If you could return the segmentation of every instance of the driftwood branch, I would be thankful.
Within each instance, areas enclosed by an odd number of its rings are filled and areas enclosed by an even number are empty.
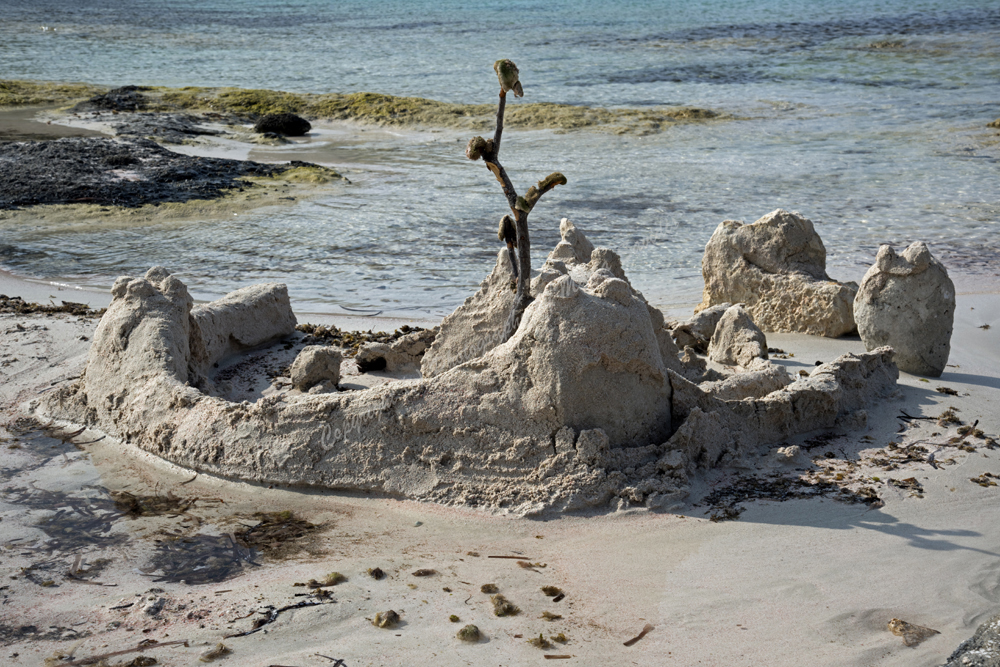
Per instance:
[[[557,185],[565,185],[566,179],[562,174],[555,172],[531,187],[523,197],[519,196],[499,159],[499,154],[503,130],[507,91],[513,91],[518,98],[524,95],[516,66],[510,60],[500,60],[493,64],[501,86],[496,119],[496,128],[492,139],[487,140],[481,137],[474,137],[465,149],[468,159],[476,160],[481,158],[500,184],[511,211],[511,216],[505,215],[501,221],[498,236],[507,245],[512,268],[516,281],[516,296],[503,333],[502,341],[508,340],[518,329],[524,311],[533,299],[530,293],[531,267],[528,215],[541,196]]]

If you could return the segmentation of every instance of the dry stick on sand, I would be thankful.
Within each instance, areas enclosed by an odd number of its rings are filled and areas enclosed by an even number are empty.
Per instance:
[[[654,629],[654,626],[650,624],[646,624],[640,633],[635,637],[622,643],[625,647],[630,647],[636,643],[643,638],[646,634]]]
[[[511,60],[503,59],[493,63],[500,85],[496,127],[493,139],[487,140],[477,136],[470,140],[466,149],[466,156],[474,161],[482,158],[501,186],[514,219],[505,215],[500,224],[499,236],[507,243],[517,284],[516,296],[502,336],[502,341],[508,340],[518,328],[524,309],[531,303],[530,284],[531,276],[530,243],[527,221],[528,215],[541,196],[556,186],[566,184],[566,178],[558,172],[554,172],[530,188],[523,197],[518,195],[499,159],[499,153],[502,135],[507,91],[514,91],[515,96],[521,97],[523,93],[516,65]],[[518,262],[514,263],[513,251],[515,240]]]

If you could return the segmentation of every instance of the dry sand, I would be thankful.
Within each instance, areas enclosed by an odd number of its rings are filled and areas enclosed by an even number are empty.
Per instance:
[[[718,470],[695,481],[688,505],[674,514],[634,510],[533,521],[395,499],[264,488],[192,474],[141,451],[131,451],[90,431],[68,438],[82,447],[38,437],[0,443],[0,640],[4,665],[39,665],[59,651],[83,658],[135,647],[142,640],[189,642],[145,650],[165,666],[198,665],[198,656],[221,640],[234,652],[219,663],[258,666],[364,665],[539,664],[545,655],[571,655],[566,664],[707,665],[938,665],[1000,605],[1000,486],[982,487],[969,481],[987,471],[1000,476],[1000,450],[942,451],[954,465],[905,464],[893,472],[871,467],[884,506],[877,509],[825,499],[749,502],[737,521],[710,522],[699,498],[747,471]],[[897,415],[936,416],[950,406],[991,436],[1000,432],[1000,294],[960,295],[949,369],[930,383],[902,373],[900,399],[871,407],[867,429],[824,441],[812,454],[833,453],[832,465],[889,442],[942,442],[955,431],[918,421],[901,433]],[[70,317],[1,315],[0,325],[0,425],[20,418],[18,406],[59,381],[79,375],[95,323]],[[323,528],[299,541],[305,550],[284,557],[260,555],[222,582],[197,584],[159,581],[182,557],[150,571],[150,560],[165,547],[241,531],[259,522],[254,511],[288,511]],[[794,371],[863,347],[860,341],[772,333],[768,343],[795,355],[783,362]],[[200,499],[186,513],[131,519],[101,513],[110,506],[106,490]],[[941,632],[910,648],[885,625],[894,617]],[[305,597],[303,583],[335,570],[347,576],[326,601]],[[224,635],[249,630],[260,612],[304,601],[326,604],[285,611],[254,635],[222,639]],[[496,617],[481,584],[492,583],[523,611],[515,617]],[[52,288],[0,276],[0,293],[34,299]],[[115,586],[86,585],[66,576],[79,552],[84,570],[108,558],[102,570],[81,576]],[[403,622],[393,630],[376,628],[367,619],[390,608],[400,613]],[[454,633],[467,622],[477,624],[486,638],[475,645],[457,641]],[[541,631],[548,637],[563,632],[569,641],[544,651],[526,643]],[[888,477],[918,479],[924,497],[883,483]],[[559,586],[567,597],[555,604],[538,589],[545,584]],[[622,644],[649,623],[655,628],[629,648]],[[518,556],[540,565],[530,570],[497,555]],[[164,610],[152,617],[143,609],[165,597]],[[84,300],[74,290],[71,300],[103,306],[100,294]],[[366,575],[375,566],[389,575],[378,581]],[[540,620],[543,610],[563,616],[557,621]],[[437,570],[428,578],[411,575],[420,568]],[[108,660],[128,664],[137,653]],[[938,393],[938,386],[955,389],[957,396]],[[52,541],[60,526],[68,537]]]

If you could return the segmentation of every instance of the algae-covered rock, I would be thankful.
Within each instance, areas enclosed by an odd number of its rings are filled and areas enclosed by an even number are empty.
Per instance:
[[[288,136],[302,136],[308,133],[312,128],[310,122],[295,113],[268,113],[259,118],[253,127],[253,131],[259,133],[273,133]]]

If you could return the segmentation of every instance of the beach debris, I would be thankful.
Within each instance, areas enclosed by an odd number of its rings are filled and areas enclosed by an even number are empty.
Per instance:
[[[521,609],[506,599],[503,595],[499,593],[491,596],[491,602],[493,606],[495,615],[499,617],[519,615]]]
[[[982,324],[984,325],[980,325],[978,328],[985,330],[987,330],[991,329],[991,325],[987,324]]]
[[[460,622],[460,617],[456,615],[453,614],[449,616],[449,618],[450,622],[455,623]]]
[[[554,597],[553,597],[552,601],[553,603],[557,603],[564,599],[565,597],[565,593],[561,592]]]
[[[232,649],[220,642],[213,648],[203,653],[199,656],[199,661],[209,663],[232,653]]]
[[[372,579],[379,580],[383,579],[387,575],[378,567],[368,569],[367,573]]]
[[[537,568],[545,568],[547,564],[538,562],[534,563],[524,560],[518,560],[517,563],[521,568],[526,569],[537,572]]]
[[[627,647],[631,647],[639,641],[651,631],[655,628],[653,625],[647,623],[643,628],[638,635],[622,643]]]
[[[382,343],[391,344],[410,334],[423,333],[424,338],[428,337],[434,330],[404,325],[392,332],[356,331],[344,331],[333,325],[321,325],[302,323],[294,328],[306,335],[304,341],[310,344],[321,343],[342,347],[345,356],[352,357],[356,355],[361,346],[367,343]]]
[[[551,636],[550,635],[550,639],[558,643],[564,643],[562,644],[568,643],[569,639],[564,633],[561,632],[555,635]]]
[[[299,518],[291,511],[255,512],[251,516],[258,520],[257,524],[249,527],[244,531],[234,532],[235,541],[242,547],[259,552],[266,557],[274,559],[288,557],[310,549],[312,537],[324,527]]]
[[[151,600],[143,609],[143,611],[146,615],[155,617],[155,616],[159,615],[165,606],[167,601],[165,597],[161,597]]]
[[[419,577],[424,577],[436,575],[437,571],[433,569],[418,569],[412,573],[412,576]]]
[[[914,492],[912,495],[919,497],[923,497],[923,487],[915,477],[909,477],[911,478],[901,479],[888,478],[887,483],[900,489],[906,490]]]
[[[456,636],[460,640],[468,642],[478,642],[481,638],[481,633],[477,626],[472,624],[468,624],[459,630]]]
[[[394,628],[399,623],[400,619],[399,614],[393,610],[391,610],[376,613],[372,624],[379,628],[388,629]]]
[[[880,246],[874,265],[866,272],[854,303],[854,309],[859,333],[868,350],[887,345],[895,350],[895,359],[900,370],[930,377],[939,377],[945,368],[949,354],[955,308],[955,289],[946,269],[932,254],[924,242],[914,242],[898,255],[889,244]]]
[[[984,472],[980,476],[971,478],[970,481],[985,488],[992,486],[998,486],[997,481],[993,480],[1000,480],[1000,476],[988,472]]]
[[[552,644],[540,633],[537,638],[533,637],[527,641],[527,643],[537,648],[545,650],[551,648]]]
[[[312,128],[311,124],[305,119],[293,113],[268,113],[260,117],[253,126],[253,131],[257,133],[270,133],[288,136],[302,136],[308,133]]]
[[[492,583],[483,584],[480,589],[482,593],[489,594],[493,594],[498,593],[499,589],[497,585]]]
[[[9,297],[5,295],[0,295],[0,314],[66,314],[89,319],[99,319],[107,309],[93,309],[85,304],[63,301],[58,306],[51,304],[42,304],[24,301],[21,297]]]
[[[554,597],[562,593],[562,590],[555,586],[547,585],[540,588],[544,595],[551,597]]]
[[[964,423],[958,418],[957,413],[959,409],[954,407],[950,407],[940,414],[937,419],[938,426],[946,427],[950,425],[960,425]]]
[[[941,386],[936,388],[936,392],[952,396],[958,396],[960,392],[949,387]]]
[[[136,652],[140,652],[155,648],[162,648],[175,645],[181,645],[188,646],[187,640],[181,640],[165,642],[160,642],[150,639],[142,641],[134,648],[115,651],[79,659],[69,662],[59,661],[57,664],[61,667],[82,667],[85,665],[94,665],[105,659]]]
[[[709,345],[709,358],[718,363],[743,367],[749,367],[755,359],[767,359],[767,343],[765,335],[757,326],[742,305],[735,305],[727,309],[720,318]]]
[[[913,647],[918,645],[932,636],[940,633],[939,631],[907,622],[894,617],[888,623],[888,628],[894,635],[902,637],[906,646]]]
[[[341,352],[328,346],[316,345],[311,345],[303,348],[296,357],[289,369],[291,381],[294,387],[301,391],[306,391],[315,385],[326,382],[331,386],[336,386],[340,381],[340,369],[342,358]]]
[[[548,621],[553,621],[561,619],[562,617],[561,615],[555,614],[547,611],[543,611],[540,617],[541,618]]]
[[[263,618],[256,619],[251,629],[244,632],[225,635],[224,638],[228,638],[241,637],[256,633],[266,626],[274,622],[281,614],[289,610],[298,609],[326,604],[333,604],[333,601],[324,602],[320,601],[305,600],[297,603],[280,608],[269,607],[266,612],[258,612],[264,614]]]
[[[169,490],[165,496],[155,495],[137,495],[124,491],[108,491],[113,500],[116,508],[130,518],[137,518],[141,516],[179,515],[184,513],[195,504],[196,498],[189,498],[177,497]]]
[[[851,332],[855,327],[853,308],[857,285],[853,283],[837,283],[826,274],[826,250],[811,221],[799,214],[778,209],[749,224],[728,220],[720,223],[706,246],[702,261],[704,284],[703,299],[696,312],[721,303],[742,304],[756,325],[766,331],[807,333],[835,338]]]
[[[436,329],[422,329],[405,334],[390,343],[382,342],[366,342],[361,344],[356,353],[355,360],[361,373],[365,373],[377,370],[383,370],[391,373],[416,370],[420,368],[422,359],[426,351],[436,338],[437,333]]]
[[[347,581],[347,577],[338,572],[332,572],[327,574],[321,582],[311,578],[307,583],[308,588],[313,589],[337,585],[338,584]]]

